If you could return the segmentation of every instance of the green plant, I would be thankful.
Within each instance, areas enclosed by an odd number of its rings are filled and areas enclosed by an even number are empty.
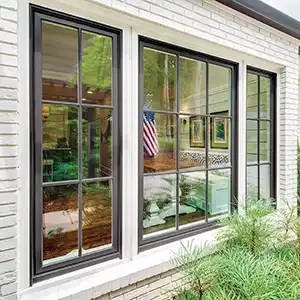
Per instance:
[[[182,246],[179,252],[174,255],[173,261],[184,274],[186,289],[176,291],[177,294],[183,294],[175,299],[228,300],[236,300],[270,300],[295,300],[300,299],[300,255],[298,249],[294,244],[296,239],[284,238],[292,232],[299,232],[299,221],[293,207],[289,207],[290,213],[279,212],[279,219],[285,220],[286,228],[282,234],[274,227],[274,215],[269,215],[273,211],[272,201],[248,199],[245,214],[234,213],[221,221],[221,225],[226,225],[218,236],[215,244],[209,245],[201,248],[190,243]]]

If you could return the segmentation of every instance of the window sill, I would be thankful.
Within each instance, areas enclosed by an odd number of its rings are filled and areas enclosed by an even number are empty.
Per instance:
[[[208,243],[213,243],[217,234],[221,228],[205,232],[195,236],[191,237],[149,250],[147,250],[132,258],[132,260],[126,259],[117,259],[67,274],[41,282],[35,284],[26,290],[20,293],[20,300],[27,300],[35,299],[44,300],[52,300],[91,299],[127,286],[128,285],[165,272],[173,268],[171,261],[171,257],[172,253],[176,253],[180,248],[182,243],[185,244],[192,242],[196,245],[202,246]]]

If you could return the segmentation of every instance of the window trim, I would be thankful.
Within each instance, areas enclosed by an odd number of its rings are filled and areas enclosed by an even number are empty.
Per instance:
[[[122,252],[122,30],[52,10],[34,5],[30,5],[30,47],[29,51],[30,57],[30,157],[31,164],[30,169],[30,212],[34,217],[30,217],[30,285],[36,282],[99,263],[116,258],[121,258]],[[42,99],[42,72],[41,62],[42,56],[39,50],[41,46],[41,21],[43,20],[72,27],[77,29],[79,34],[81,30],[83,30],[111,37],[113,41],[113,81],[112,92],[114,96],[113,111],[114,126],[113,127],[113,137],[116,148],[113,158],[114,162],[114,183],[112,192],[113,196],[112,201],[113,209],[112,213],[113,219],[112,226],[113,236],[112,247],[82,256],[69,259],[42,267],[42,214],[41,179],[42,154],[39,147],[42,142],[40,138],[42,133],[41,112],[42,101],[37,99]],[[80,56],[81,52],[79,48],[78,55],[78,62],[80,63]],[[81,107],[80,102],[73,107]],[[78,93],[81,94],[81,87],[78,87]],[[78,46],[80,47],[80,40],[78,35]],[[79,205],[79,215],[81,214]],[[79,177],[77,181],[81,181]]]
[[[270,118],[265,120],[270,122],[270,147],[269,151],[270,155],[270,162],[261,164],[260,162],[248,164],[247,157],[247,136],[245,140],[246,144],[245,147],[246,151],[245,168],[245,193],[247,198],[247,170],[248,166],[258,166],[258,196],[260,192],[260,165],[270,165],[270,198],[274,199],[274,208],[277,209],[278,196],[277,193],[277,119],[276,121],[277,113],[277,74],[275,73],[247,65],[246,71],[246,75],[250,74],[257,75],[259,78],[262,76],[270,79]],[[260,79],[258,80],[258,112],[257,121],[264,121],[264,119],[260,117],[259,113],[260,107]],[[247,120],[253,120],[256,118],[247,118],[247,100],[245,98],[246,118],[246,135],[247,133]],[[258,142],[260,137],[260,130],[259,125],[257,130],[258,136]],[[258,157],[260,157],[260,143],[258,143]],[[245,88],[247,91],[247,76],[246,76]]]
[[[138,68],[139,72],[138,90],[139,104],[138,149],[138,164],[139,168],[138,173],[138,251],[140,252],[198,234],[200,234],[220,227],[216,220],[209,220],[201,225],[190,223],[185,228],[164,233],[149,237],[145,239],[143,237],[143,181],[144,174],[143,163],[143,140],[142,135],[143,109],[143,99],[144,95],[143,84],[143,51],[145,47],[165,52],[176,55],[177,59],[181,56],[212,64],[229,68],[232,70],[232,85],[231,90],[232,94],[231,115],[227,117],[231,119],[232,134],[231,139],[231,151],[230,155],[231,163],[231,211],[237,210],[238,203],[232,199],[237,199],[238,191],[238,162],[239,158],[238,135],[238,93],[239,63],[205,54],[153,39],[139,35],[138,46],[138,51],[139,55],[138,60],[139,64]],[[177,83],[176,92],[176,102],[178,107],[179,98],[178,100],[179,87]],[[177,62],[177,79],[178,81],[179,66]],[[176,112],[170,112],[176,115],[180,115],[176,109]],[[176,150],[178,156],[178,144]],[[208,98],[208,91],[205,97]],[[205,84],[208,85],[208,79]],[[161,173],[152,173],[156,175]],[[175,174],[172,170],[170,173]],[[171,113],[163,111],[167,114]],[[164,172],[166,175],[168,172]],[[177,130],[178,132],[178,123]]]

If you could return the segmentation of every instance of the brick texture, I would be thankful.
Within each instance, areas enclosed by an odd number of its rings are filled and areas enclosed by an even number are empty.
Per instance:
[[[97,298],[93,298],[93,300],[155,300],[168,300],[179,294],[179,288],[186,284],[183,280],[182,275],[174,270],[170,271],[154,276],[138,282],[130,286],[130,288],[127,287],[108,293]]]
[[[100,5],[105,6],[171,29],[212,42],[217,46],[227,47],[241,52],[245,54],[279,64],[283,66],[280,72],[280,102],[278,107],[280,115],[280,127],[276,129],[280,134],[280,166],[280,197],[290,200],[295,200],[297,180],[297,169],[296,160],[298,131],[300,135],[300,125],[298,121],[298,115],[300,106],[298,89],[299,71],[298,42],[294,39],[265,25],[228,8],[212,0],[92,0]],[[19,196],[19,113],[19,105],[20,97],[18,91],[19,80],[18,36],[18,28],[23,25],[18,23],[18,4],[20,0],[0,0],[0,300],[12,300],[17,298],[17,250],[17,212]],[[99,291],[95,288],[95,295],[94,299],[101,300],[110,299],[119,300],[170,299],[170,295],[176,291],[176,286],[180,285],[182,278],[178,273],[172,273],[161,274],[136,282],[132,282],[126,287],[119,289],[120,285],[114,289],[110,287],[106,290]],[[64,299],[58,295],[60,291],[58,287],[53,295],[41,292],[40,297],[30,298],[37,299]],[[91,299],[85,291],[89,288],[83,287],[79,293],[65,299]],[[54,1],[48,0],[49,8]],[[82,0],[83,9],[86,1]],[[29,201],[28,198],[21,201]],[[95,297],[105,294],[99,298]]]
[[[1,0],[0,3],[0,300],[12,300],[17,298],[16,293],[17,289],[16,272],[17,266],[16,262],[17,234],[17,211],[18,189],[18,112],[18,62],[17,49],[18,31],[17,14],[18,0]]]

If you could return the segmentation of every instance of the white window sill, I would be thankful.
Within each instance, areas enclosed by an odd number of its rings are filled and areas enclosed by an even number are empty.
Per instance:
[[[37,299],[42,300],[52,300],[91,299],[124,287],[128,285],[165,272],[173,268],[171,261],[171,255],[179,250],[181,243],[186,244],[192,241],[194,245],[202,246],[208,243],[214,242],[217,232],[221,229],[216,229],[201,234],[143,252],[129,260],[130,259],[117,259],[80,270],[40,282],[35,284],[26,290],[20,293],[20,300],[27,300]]]

